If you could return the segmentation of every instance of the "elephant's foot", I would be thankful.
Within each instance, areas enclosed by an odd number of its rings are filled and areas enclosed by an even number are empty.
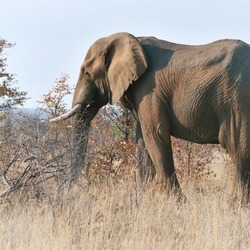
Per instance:
[[[182,190],[180,186],[177,178],[176,175],[173,175],[173,176],[169,178],[169,177],[162,178],[161,182],[160,180],[161,189],[162,189],[168,194],[166,195],[171,195],[175,197],[178,202],[185,202],[187,199]]]

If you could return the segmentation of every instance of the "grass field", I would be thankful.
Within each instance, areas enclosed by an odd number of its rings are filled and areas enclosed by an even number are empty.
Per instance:
[[[193,249],[250,249],[250,207],[240,205],[236,201],[232,202],[231,197],[225,189],[207,182],[199,189],[193,185],[184,187],[188,202],[177,202],[172,194],[168,196],[152,185],[146,191],[141,193],[135,190],[132,182],[124,181],[114,184],[110,182],[83,187],[79,186],[69,194],[64,194],[58,199],[40,202],[34,201],[3,203],[0,207],[1,222],[0,227],[0,249],[79,249]]]
[[[179,201],[172,194],[168,195],[154,183],[148,184],[143,192],[134,184],[134,173],[140,161],[134,154],[134,143],[131,139],[125,143],[123,139],[112,140],[108,130],[98,134],[99,129],[108,128],[106,118],[92,132],[94,136],[90,136],[90,141],[87,160],[89,169],[88,173],[89,183],[79,180],[69,192],[65,186],[68,180],[68,171],[72,158],[71,132],[63,127],[48,128],[41,126],[40,131],[36,121],[21,115],[23,123],[8,132],[3,131],[3,138],[1,146],[0,173],[0,214],[1,218],[0,229],[0,250],[41,250],[72,250],[119,249],[140,250],[155,249],[160,250],[184,249],[197,250],[250,249],[250,204],[241,204],[239,193],[232,194],[229,187],[234,187],[232,182],[234,173],[232,163],[226,154],[214,145],[196,145],[172,138],[176,171],[183,190],[187,198],[187,202]],[[11,191],[6,198],[2,198],[7,191]]]

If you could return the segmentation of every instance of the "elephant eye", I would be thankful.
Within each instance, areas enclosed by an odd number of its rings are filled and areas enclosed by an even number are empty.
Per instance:
[[[87,78],[90,79],[91,77],[90,73],[88,71],[84,71],[86,72],[84,73]]]

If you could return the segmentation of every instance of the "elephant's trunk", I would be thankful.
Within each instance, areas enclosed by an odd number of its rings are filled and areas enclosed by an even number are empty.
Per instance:
[[[88,106],[84,108],[82,106],[81,104],[76,104],[73,108],[66,113],[59,116],[55,118],[49,120],[50,123],[62,121],[68,119],[73,116],[74,116],[73,128],[73,137],[72,154],[72,158],[69,170],[69,182],[71,183],[77,180],[79,176],[83,166],[86,155],[88,140],[88,135],[90,126],[91,118],[90,120],[88,116],[86,116],[84,111],[82,109],[87,110]]]
[[[82,169],[83,171],[84,161],[86,157],[86,156],[88,141],[88,137],[90,125],[90,120],[86,119],[83,119],[81,112],[76,114],[74,123],[73,132],[73,145],[72,156],[72,160],[70,168],[70,181],[71,183],[76,181],[79,177],[81,174]]]

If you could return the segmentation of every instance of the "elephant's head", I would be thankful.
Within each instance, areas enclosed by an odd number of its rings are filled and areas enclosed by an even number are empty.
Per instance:
[[[108,103],[113,104],[117,102],[132,83],[138,79],[145,71],[147,67],[147,62],[141,45],[135,37],[127,33],[119,33],[97,40],[90,48],[81,67],[79,77],[74,94],[71,111],[57,118],[50,120],[54,121],[66,119],[78,112],[80,110],[91,120],[102,106]]]
[[[118,33],[97,41],[91,46],[81,67],[79,77],[74,94],[72,108],[69,112],[49,121],[51,122],[60,121],[68,118],[76,114],[74,124],[74,132],[73,149],[74,155],[70,170],[71,180],[76,180],[83,165],[83,161],[87,147],[89,126],[91,121],[95,116],[100,108],[107,103],[114,104],[123,96],[128,87],[144,73],[147,67],[147,62],[141,45],[135,37],[126,33]]]

